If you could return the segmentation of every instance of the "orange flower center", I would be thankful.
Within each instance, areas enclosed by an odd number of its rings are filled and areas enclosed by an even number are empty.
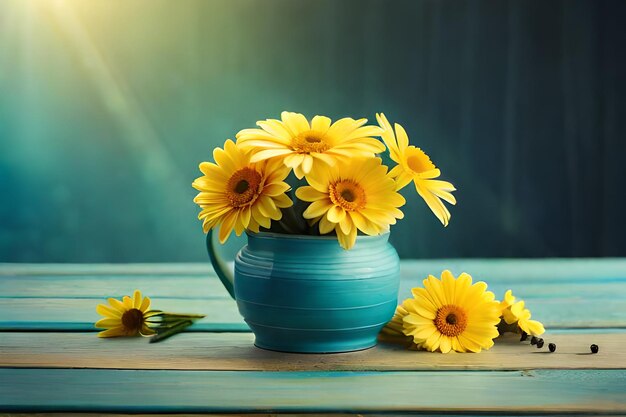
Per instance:
[[[407,155],[406,163],[411,170],[416,173],[420,173],[424,172],[429,171],[436,168],[429,158],[421,149],[410,146],[407,150],[408,157]]]
[[[355,211],[364,207],[366,203],[366,194],[362,187],[358,184],[349,180],[342,180],[335,183],[331,183],[329,186],[329,193],[331,201],[336,205],[340,206],[346,210],[351,211]]]
[[[227,184],[226,190],[226,195],[228,199],[233,207],[240,207],[250,204],[256,200],[262,179],[261,175],[254,169],[246,167],[235,172],[230,178]]]
[[[453,337],[460,335],[467,327],[467,313],[460,307],[453,305],[447,305],[438,309],[434,323],[439,332],[446,336]]]
[[[309,153],[314,152],[321,153],[329,149],[330,145],[326,142],[324,138],[324,134],[317,131],[310,130],[301,133],[292,139],[291,145],[294,150],[300,153]]]
[[[144,320],[143,313],[141,310],[134,308],[126,311],[122,316],[121,321],[127,333],[131,334],[135,334],[139,332],[144,324]]]

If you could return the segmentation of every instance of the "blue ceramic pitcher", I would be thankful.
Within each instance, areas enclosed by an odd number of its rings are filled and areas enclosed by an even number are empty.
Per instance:
[[[236,301],[240,312],[255,335],[255,345],[261,348],[279,351],[319,353],[355,351],[372,347],[376,344],[377,334],[392,317],[396,307],[399,283],[399,256],[388,240],[389,233],[377,236],[358,236],[353,248],[345,250],[340,247],[335,237],[278,234],[272,233],[248,233],[248,244],[240,250],[235,259],[234,276],[216,252],[213,232],[208,232],[207,246],[212,263],[223,284]]]

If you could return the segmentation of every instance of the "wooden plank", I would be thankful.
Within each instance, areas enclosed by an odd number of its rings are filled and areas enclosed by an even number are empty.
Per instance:
[[[163,414],[142,414],[94,413],[67,413],[0,413],[0,417],[163,417]],[[311,414],[305,413],[282,413],[278,414],[258,413],[246,413],[244,414],[238,413],[237,416],[246,417],[271,417],[280,415],[282,417],[311,417]],[[232,417],[232,414],[214,413],[199,413],[190,414],[168,413],[167,417]],[[353,416],[356,414],[350,413],[324,413],[324,417],[340,417]],[[368,413],[368,417],[376,417],[376,415]],[[437,415],[441,417],[448,417],[449,415]],[[464,412],[463,416],[468,417]],[[389,413],[384,416],[389,417]],[[490,417],[498,417],[492,415]]]
[[[23,263],[19,264],[13,263],[0,263],[0,276],[20,276],[25,275],[29,276],[42,275],[110,275],[114,274],[153,275],[191,274],[195,275],[214,274],[213,270],[207,258],[207,263],[154,263],[94,264],[72,264],[68,263],[56,264],[37,263],[33,264]]]
[[[626,413],[626,372],[621,370],[515,371],[463,372],[446,371],[396,372],[274,372],[103,370],[99,369],[26,369],[0,368],[0,410],[7,412],[71,411],[76,412],[160,412],[164,413],[239,412],[434,412],[567,413],[589,412],[604,413]]]
[[[110,296],[119,297],[137,288],[153,298],[153,307],[169,311],[203,313],[209,316],[194,327],[195,331],[230,331],[247,329],[234,305],[208,265],[199,264],[172,264],[88,265],[24,265],[2,264],[0,268],[0,330],[42,330],[95,331],[91,324],[98,318],[94,306]],[[411,287],[421,285],[421,280],[429,273],[438,273],[444,268],[450,268],[456,273],[467,271],[473,274],[476,280],[485,279],[499,298],[509,287],[526,300],[535,317],[551,328],[626,328],[626,303],[621,302],[626,296],[626,259],[557,259],[553,260],[423,260],[402,262],[402,278],[399,301],[409,296]]]
[[[91,299],[68,299],[56,298],[52,299],[34,298],[2,298],[0,302],[0,331],[12,330],[89,331],[99,331],[93,326],[100,316],[95,311],[96,306],[105,300]],[[167,311],[182,313],[206,314],[205,318],[198,321],[189,329],[195,331],[233,331],[248,329],[238,312],[236,304],[231,298],[226,299],[201,300],[189,299],[155,299],[152,307]]]
[[[147,414],[143,413],[139,414],[115,413],[65,413],[0,413],[0,417],[163,417],[165,414]],[[311,417],[312,413],[286,413],[248,412],[246,413],[237,413],[236,416],[249,417]],[[350,412],[342,413],[328,413],[324,412],[322,416],[329,417],[342,417],[353,416],[362,417],[365,415],[369,417],[407,416],[406,412],[396,413],[354,413]],[[470,413],[462,411],[453,414],[449,413],[442,414],[438,412],[435,415],[439,417],[450,417],[454,416],[473,417],[481,416],[500,417],[510,417],[510,414],[495,413]],[[232,417],[233,413],[192,413],[194,414],[167,413],[167,417]],[[555,415],[552,413],[547,414],[542,412],[526,413],[521,414],[527,417],[544,417],[547,415]],[[577,412],[575,416],[599,416],[597,412],[586,413]],[[613,413],[607,414],[602,414],[603,417],[612,417],[618,415]],[[409,415],[424,415],[421,413],[410,413]]]
[[[215,298],[231,298],[215,275],[175,275],[167,274],[150,276],[121,274],[119,275],[51,275],[29,276],[0,276],[0,298],[87,298],[104,299],[108,297],[119,297],[130,294],[136,289],[140,289],[152,298],[210,299]],[[566,285],[546,279],[529,281],[521,276],[518,282],[502,281],[497,278],[487,279],[490,289],[500,297],[508,288],[526,299],[549,298],[556,296],[580,299],[603,299],[613,295],[626,295],[626,279],[598,278],[585,281],[573,280]],[[401,300],[410,294],[410,287],[421,286],[422,279],[418,273],[405,272],[402,277],[399,296]]]
[[[359,352],[327,355],[282,353],[263,350],[253,346],[254,335],[243,333],[204,333],[182,334],[159,344],[149,344],[146,339],[136,338],[100,339],[90,333],[5,333],[0,336],[0,367],[116,368],[129,369],[213,370],[268,371],[346,370],[357,371],[453,370],[581,369],[626,369],[626,332],[611,334],[588,334],[582,335],[575,333],[546,336],[546,346],[540,350],[526,343],[520,343],[517,336],[512,335],[499,339],[493,349],[476,354],[438,354],[408,350],[401,346],[382,342],[375,348]],[[591,354],[589,347],[592,342],[601,347],[598,354]],[[557,343],[557,351],[550,354],[547,347],[548,342]]]
[[[0,331],[52,330],[57,331],[96,331],[92,325],[99,317],[95,311],[95,305],[106,301],[101,299],[52,298],[0,298]],[[536,299],[525,297],[528,306],[532,309],[533,317],[541,321],[550,329],[585,328],[626,328],[626,303],[623,302],[624,296],[609,294],[603,299],[596,299],[571,296],[561,298],[553,292],[554,298]],[[204,314],[208,316],[194,325],[193,331],[230,331],[234,329],[244,329],[245,325],[234,301],[228,298],[218,299],[178,299],[154,297],[152,307],[171,312]],[[215,323],[222,323],[226,327],[216,328]]]
[[[427,274],[437,274],[447,268],[458,274],[464,271],[489,282],[495,280],[503,282],[510,281],[518,282],[521,280],[559,282],[592,281],[602,279],[626,280],[626,258],[562,258],[516,259],[498,258],[500,259],[440,259],[418,260],[402,260],[401,268],[403,277],[422,280]],[[205,263],[111,264],[18,264],[0,263],[0,276],[73,275],[147,275],[151,276],[166,275],[194,275],[198,276],[215,275],[209,261]]]
[[[0,276],[0,298],[90,298],[104,300],[109,297],[120,298],[124,295],[132,294],[135,289],[139,289],[151,298],[208,299],[230,299],[230,296],[214,273],[199,276],[191,275],[163,274],[159,275],[135,275],[129,274],[107,275],[47,275],[25,276]]]
[[[446,259],[424,260],[403,260],[401,270],[403,278],[420,280],[429,274],[438,275],[443,269],[449,269],[456,274],[467,272],[477,280],[481,280],[491,283],[509,283],[535,282],[542,283],[563,283],[586,282],[590,284],[600,281],[626,282],[626,258],[542,258],[540,259]]]

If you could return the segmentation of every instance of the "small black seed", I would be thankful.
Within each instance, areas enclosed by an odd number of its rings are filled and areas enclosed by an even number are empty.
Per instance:
[[[528,335],[527,333],[523,331],[521,335],[520,342],[522,342],[526,340],[527,340]]]
[[[550,352],[555,352],[556,350],[556,344],[554,343],[550,343],[548,346]]]
[[[593,343],[590,347],[592,353],[594,354],[598,353],[599,349],[598,345],[594,344]]]
[[[534,336],[532,336],[530,343],[532,345],[536,345],[538,341],[538,338]]]
[[[544,345],[544,339],[540,338],[539,338],[537,342],[537,348],[542,348]]]

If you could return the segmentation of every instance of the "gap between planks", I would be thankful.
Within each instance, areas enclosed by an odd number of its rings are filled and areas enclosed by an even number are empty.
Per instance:
[[[582,369],[626,369],[626,333],[594,334],[557,334],[545,336],[545,345],[542,350],[520,341],[516,335],[508,335],[498,340],[492,349],[478,354],[466,353],[443,354],[408,350],[401,346],[384,342],[371,349],[350,353],[328,354],[296,354],[267,351],[253,346],[254,335],[247,333],[184,333],[158,344],[149,344],[145,338],[100,339],[91,333],[0,333],[0,367],[53,368],[139,369],[265,371],[317,371],[322,370],[369,371],[474,370]],[[589,348],[592,342],[600,346],[599,354],[591,354]],[[557,352],[549,353],[547,345],[551,342],[557,343]]]

